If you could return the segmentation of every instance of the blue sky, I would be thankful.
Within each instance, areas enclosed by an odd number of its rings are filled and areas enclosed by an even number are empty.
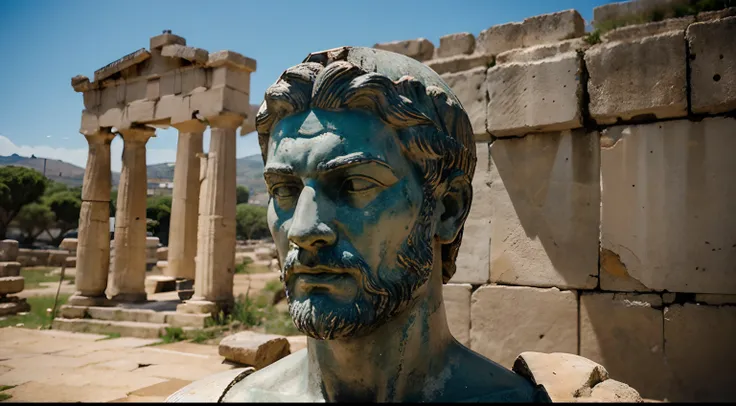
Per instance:
[[[535,15],[574,8],[590,23],[593,7],[610,2],[605,0],[467,0],[463,1],[401,0],[314,0],[310,1],[274,0],[148,0],[104,1],[86,0],[0,0],[0,50],[3,62],[0,69],[0,155],[16,153],[62,159],[84,167],[86,159],[86,140],[78,133],[83,95],[72,91],[70,77],[81,74],[92,78],[95,70],[137,49],[148,48],[149,38],[167,29],[186,38],[187,44],[211,51],[232,50],[257,60],[257,71],[252,75],[251,104],[259,103],[266,88],[277,79],[283,70],[302,61],[309,52],[347,45],[371,47],[374,43],[425,37],[438,46],[440,36],[458,32],[470,32],[477,36],[485,28]],[[158,130],[157,137],[148,142],[148,164],[174,161],[176,130]],[[258,153],[257,138],[253,133],[237,139],[237,157]],[[119,170],[122,140],[116,139],[113,144],[113,170]]]

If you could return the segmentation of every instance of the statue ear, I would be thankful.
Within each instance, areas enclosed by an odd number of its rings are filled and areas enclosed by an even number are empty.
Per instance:
[[[470,183],[466,177],[457,174],[452,176],[448,181],[447,189],[440,201],[442,209],[437,230],[437,234],[441,244],[449,244],[453,242],[462,228],[469,212],[472,199],[472,188]]]

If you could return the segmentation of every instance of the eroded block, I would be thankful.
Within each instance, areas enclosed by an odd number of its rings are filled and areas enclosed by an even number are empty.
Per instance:
[[[589,74],[588,91],[590,98],[589,109],[591,117],[599,124],[615,124],[619,119],[626,120],[645,118],[664,118],[683,117],[687,115],[686,74],[686,55],[683,30],[677,30],[654,36],[628,42],[615,42],[605,43],[590,49],[585,53],[585,63]]]
[[[476,50],[481,53],[496,55],[500,53],[511,49],[523,47],[523,39],[524,29],[522,23],[518,22],[514,22],[505,24],[493,26],[481,31],[476,41]]]
[[[418,38],[413,40],[394,41],[392,42],[375,44],[373,48],[379,49],[402,54],[420,61],[425,61],[430,59],[433,57],[434,49],[434,45],[428,40],[424,38]]]
[[[583,36],[585,33],[585,23],[581,15],[574,9],[535,16],[527,18],[523,21],[524,31],[523,44],[525,47],[542,44],[555,42]]]
[[[487,131],[497,137],[525,135],[526,133],[557,131],[582,127],[582,115],[580,106],[583,90],[581,81],[582,63],[581,58],[574,51],[554,57],[528,63],[514,63],[494,66],[487,71],[486,83],[489,101],[487,111]]]
[[[452,74],[442,75],[442,79],[447,83],[458,98],[469,117],[472,126],[476,141],[489,141],[490,137],[485,128],[486,108],[486,99],[485,95],[486,91],[484,85],[486,74],[486,67],[479,67],[471,70]]]
[[[482,286],[471,295],[471,349],[510,369],[518,355],[526,351],[577,353],[577,298],[575,292],[556,289],[543,289],[527,287],[495,286]]]
[[[687,35],[690,57],[690,84],[692,109],[693,113],[706,113],[715,114],[730,111],[736,109],[736,47],[733,42],[736,37],[736,16],[723,19],[693,24],[687,28]]]
[[[436,52],[437,57],[441,58],[465,54],[472,54],[475,48],[475,38],[472,33],[465,32],[463,33],[459,33],[442,36],[440,39],[440,44]]]
[[[736,252],[734,236],[736,217],[732,203],[736,198],[736,184],[733,180],[736,164],[732,153],[736,148],[736,118],[708,118],[698,122],[679,120],[641,125],[611,127],[602,133],[601,146],[602,205],[601,212],[601,248],[618,255],[626,273],[650,289],[677,292],[736,294]]]
[[[598,138],[597,133],[587,133],[583,130],[556,133],[532,134],[522,138],[498,139],[491,144],[491,242],[491,282],[529,286],[592,289],[597,286],[600,196]]]
[[[424,63],[438,74],[454,73],[469,70],[478,67],[483,67],[488,68],[494,60],[492,55],[476,53],[471,55],[458,55],[445,58],[434,59]]]

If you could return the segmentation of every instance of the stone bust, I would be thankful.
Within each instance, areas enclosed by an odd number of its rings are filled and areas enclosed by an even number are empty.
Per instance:
[[[473,135],[469,118],[455,95],[436,73],[416,60],[397,54],[370,48],[346,47],[310,54],[304,62],[286,70],[268,90],[255,122],[265,164],[264,177],[269,192],[268,223],[278,251],[290,312],[297,328],[308,336],[308,347],[263,369],[234,376],[226,373],[208,380],[205,400],[229,402],[314,401],[420,402],[459,401],[550,401],[544,388],[459,344],[449,332],[441,288],[455,273],[455,262],[473,195],[471,183],[476,162]],[[187,400],[186,387],[168,401]]]

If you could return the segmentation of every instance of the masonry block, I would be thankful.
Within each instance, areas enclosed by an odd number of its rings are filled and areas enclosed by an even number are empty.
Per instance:
[[[524,29],[523,43],[525,47],[542,44],[555,42],[583,36],[585,33],[585,23],[581,15],[574,9],[535,16],[525,19],[523,23]]]
[[[442,75],[442,79],[448,84],[460,101],[468,115],[472,126],[476,141],[490,141],[490,137],[486,130],[485,120],[486,116],[486,91],[485,87],[486,67],[479,67],[471,70],[452,74]]]
[[[664,321],[665,351],[667,362],[674,375],[675,384],[667,395],[668,400],[678,402],[736,402],[736,376],[733,372],[733,367],[736,363],[736,306],[710,306],[687,303],[670,306],[666,309]]]
[[[521,353],[527,351],[577,353],[577,297],[574,291],[561,291],[557,288],[543,289],[528,287],[494,286],[481,286],[471,296],[471,329],[470,333],[471,349],[508,368],[512,367],[515,360]]]
[[[15,261],[18,255],[19,251],[19,245],[18,241],[9,239],[0,240],[0,262],[5,261]]]
[[[6,276],[4,277],[0,277],[0,295],[4,295],[17,293],[23,290],[24,286],[24,277],[20,276]]]
[[[210,79],[207,87],[212,87],[227,86],[244,93],[249,94],[250,90],[250,72],[233,69],[227,66],[223,66],[211,69],[211,79]]]
[[[438,74],[455,73],[464,71],[479,67],[487,68],[492,65],[493,59],[494,61],[493,55],[476,53],[471,55],[457,55],[445,58],[433,59],[424,63]]]
[[[243,117],[247,116],[250,110],[249,98],[248,94],[239,91],[231,88],[222,86],[223,87],[214,87],[202,92],[192,94],[190,98],[190,110],[193,111],[197,110],[205,117],[217,116],[227,112],[243,115]]]
[[[683,117],[687,115],[686,51],[684,41],[684,31],[677,30],[628,42],[612,42],[593,47],[585,53],[585,62],[589,75],[588,86],[590,115],[598,124],[613,124],[620,120],[629,120],[643,118],[666,118]]]
[[[487,131],[497,137],[524,135],[528,133],[558,131],[582,127],[581,101],[583,90],[581,79],[582,61],[575,51],[550,58],[523,64],[515,63],[494,66],[487,71],[486,82],[489,101],[487,109]]]
[[[736,37],[736,16],[723,19],[692,24],[687,28],[687,38],[689,46],[690,84],[692,109],[693,113],[703,113],[716,114],[736,110],[736,47],[733,42]]]
[[[436,52],[436,57],[441,58],[465,54],[472,54],[475,48],[475,38],[472,33],[465,32],[463,33],[459,33],[447,35],[440,37],[440,44]]]
[[[425,61],[431,59],[434,53],[434,45],[428,40],[424,38],[418,38],[414,40],[406,40],[375,44],[374,48],[402,54],[420,61]]]
[[[601,248],[617,255],[627,274],[649,289],[697,293],[736,294],[736,247],[734,238],[736,227],[736,213],[733,209],[733,202],[736,198],[736,184],[733,180],[736,164],[732,153],[736,148],[736,118],[717,117],[699,121],[679,120],[640,125],[610,127],[602,133],[601,150],[602,205],[601,210]],[[601,286],[606,289],[604,279]]]
[[[469,284],[456,284],[451,283],[443,285],[443,297],[447,319],[450,331],[455,338],[462,344],[469,347],[470,345],[470,303],[472,286]]]
[[[490,178],[490,152],[488,143],[476,143],[476,149],[477,161],[474,176],[472,181],[473,191],[473,200],[470,211],[464,225],[463,238],[456,262],[456,271],[450,282],[459,283],[486,284],[489,279],[489,275],[491,232],[491,219],[492,215]]]
[[[582,292],[580,299],[580,355],[604,366],[608,371],[612,379],[626,383],[637,390],[644,398],[662,400],[670,394],[672,373],[664,357],[663,306],[661,297],[656,294],[608,293],[590,293]]]
[[[534,134],[522,138],[498,139],[491,144],[491,254],[491,282],[529,286],[592,289],[596,287],[598,272],[600,190],[599,175],[599,143],[597,133],[587,133],[583,130],[556,133]]]
[[[0,262],[0,277],[15,277],[20,276],[21,264],[18,262]]]
[[[525,48],[519,48],[506,51],[496,56],[496,64],[503,64],[516,62],[519,63],[526,63],[548,58],[554,57],[558,55],[585,49],[589,48],[588,44],[580,38],[573,39],[546,44],[538,45]]]
[[[147,81],[145,80],[139,79],[126,82],[125,89],[125,103],[131,103],[135,101],[145,99],[146,97],[146,93]]]
[[[476,42],[476,50],[481,53],[496,55],[500,53],[511,49],[523,47],[523,42],[524,28],[521,22],[513,22],[490,27],[480,32]]]

